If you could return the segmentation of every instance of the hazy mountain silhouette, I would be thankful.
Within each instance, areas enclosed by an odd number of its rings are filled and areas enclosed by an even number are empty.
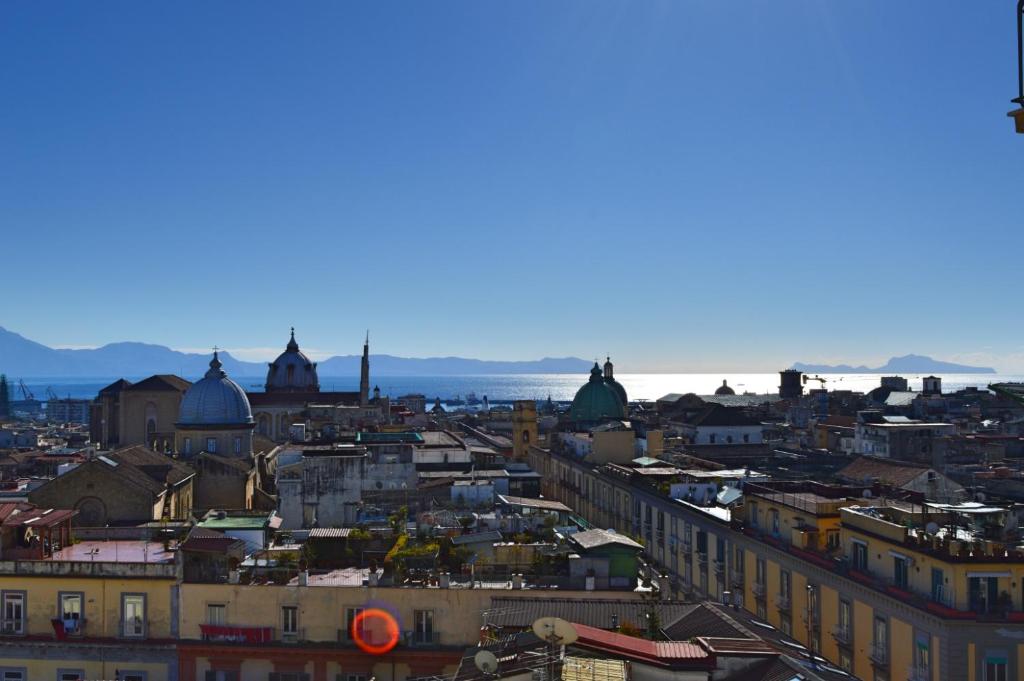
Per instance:
[[[67,378],[123,376],[138,377],[161,373],[172,373],[194,381],[208,369],[209,353],[185,353],[159,345],[134,342],[117,342],[93,349],[55,349],[25,338],[0,326],[0,371],[12,377],[63,377]],[[575,357],[541,359],[536,361],[488,361],[454,357],[432,358],[406,358],[387,355],[371,355],[371,373],[376,376],[461,375],[513,373],[587,373],[592,363]],[[361,357],[356,355],[330,357],[318,364],[319,376],[335,376],[358,375]],[[266,375],[267,363],[241,361],[222,350],[220,358],[228,374],[237,377],[262,377]]]
[[[808,373],[946,373],[996,373],[996,369],[989,367],[978,367],[947,362],[920,355],[909,354],[904,356],[890,358],[886,364],[880,367],[872,368],[863,365],[854,367],[846,364],[835,365],[794,363],[791,368]]]

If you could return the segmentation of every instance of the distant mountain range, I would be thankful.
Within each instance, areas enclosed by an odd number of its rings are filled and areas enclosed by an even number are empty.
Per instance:
[[[863,365],[854,367],[846,364],[834,365],[794,363],[792,368],[806,373],[926,373],[995,374],[996,370],[990,367],[979,367],[959,364],[937,360],[926,356],[910,354],[904,356],[890,358],[886,364],[880,367],[872,368]]]
[[[140,377],[161,373],[175,374],[194,381],[208,370],[210,355],[175,351],[164,346],[134,342],[117,342],[93,349],[57,349],[48,347],[0,327],[0,372],[14,378],[56,377],[71,378],[120,376]],[[591,362],[573,357],[544,359],[533,361],[492,361],[451,357],[427,358],[406,358],[387,355],[370,355],[372,376],[427,376],[548,373],[586,373],[592,366]],[[318,373],[321,377],[359,375],[361,357],[356,355],[332,356],[318,363]],[[266,375],[267,363],[240,361],[223,350],[219,355],[227,374],[236,377],[261,377]]]

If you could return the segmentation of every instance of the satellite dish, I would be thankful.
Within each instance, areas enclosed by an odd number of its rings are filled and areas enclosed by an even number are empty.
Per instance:
[[[474,664],[483,674],[492,674],[496,672],[498,668],[498,661],[495,655],[491,652],[487,650],[479,650],[474,656]]]
[[[533,623],[532,629],[535,635],[544,640],[552,644],[563,645],[567,645],[571,644],[577,640],[578,634],[572,624],[562,619],[553,617],[543,617],[538,619]]]
[[[938,533],[939,525],[935,522],[929,522],[926,526],[926,532],[933,535]]]
[[[873,497],[871,490],[864,490],[863,493],[863,498],[869,499]]]

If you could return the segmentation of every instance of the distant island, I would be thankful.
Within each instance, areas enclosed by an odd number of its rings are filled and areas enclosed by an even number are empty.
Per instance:
[[[161,373],[176,374],[192,381],[201,377],[209,367],[210,355],[205,353],[185,353],[159,345],[131,342],[112,343],[95,349],[57,349],[46,346],[0,327],[0,373],[19,378],[56,377],[72,378],[117,376],[140,377]],[[409,358],[386,355],[370,355],[371,371],[373,376],[445,376],[498,374],[587,373],[593,362],[574,357],[550,358],[528,361],[498,361],[471,359],[457,357]],[[357,355],[332,356],[318,363],[319,376],[358,376],[361,357]],[[223,350],[220,355],[225,371],[237,378],[265,377],[267,370],[267,363],[240,361]]]
[[[791,368],[806,373],[920,373],[996,374],[996,369],[989,367],[981,367],[959,364],[937,360],[927,356],[909,354],[904,356],[890,358],[886,364],[880,367],[872,368],[863,365],[855,366],[844,364],[835,365],[794,363]]]

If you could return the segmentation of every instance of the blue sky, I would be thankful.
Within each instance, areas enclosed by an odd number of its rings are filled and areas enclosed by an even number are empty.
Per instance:
[[[369,326],[377,353],[516,359],[613,354],[620,371],[775,370],[796,360],[876,362],[913,351],[1024,372],[1024,324],[1020,312],[1022,143],[1005,116],[1017,86],[1013,2],[619,2],[539,2],[211,3],[5,3],[0,6],[0,209],[7,293],[0,308],[0,324],[46,344],[88,346],[129,339],[187,348],[228,347],[251,359],[276,353],[294,323],[304,346],[323,354],[356,353]]]

